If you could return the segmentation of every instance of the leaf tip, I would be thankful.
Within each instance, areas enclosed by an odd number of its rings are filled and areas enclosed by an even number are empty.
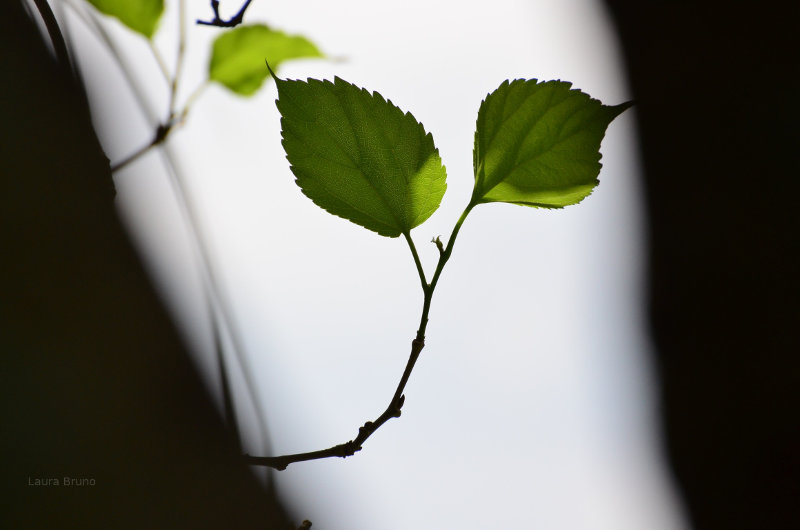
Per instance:
[[[281,81],[281,79],[277,77],[277,76],[270,66],[268,61],[265,57],[265,63],[267,68],[270,75],[275,81],[276,83],[280,81]]]
[[[636,105],[635,101],[631,100],[631,101],[624,102],[620,104],[612,106],[612,108],[614,108],[618,115],[625,111],[626,110]]]

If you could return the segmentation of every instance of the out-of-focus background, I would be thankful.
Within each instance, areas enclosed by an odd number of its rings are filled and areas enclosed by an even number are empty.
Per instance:
[[[244,19],[308,36],[329,58],[285,63],[277,73],[286,78],[342,78],[380,93],[417,118],[432,133],[448,171],[448,191],[437,214],[412,232],[428,272],[438,256],[430,238],[447,236],[471,193],[471,154],[475,120],[480,100],[507,78],[563,79],[608,104],[643,98],[612,123],[603,144],[601,186],[581,204],[557,212],[486,204],[470,214],[435,295],[425,349],[406,390],[404,414],[378,431],[355,457],[295,464],[279,474],[254,468],[253,474],[276,490],[294,521],[309,519],[322,528],[478,528],[661,529],[704,528],[788,528],[798,425],[790,413],[797,366],[782,360],[793,344],[787,332],[797,312],[791,305],[791,215],[787,209],[791,120],[799,106],[786,104],[797,82],[784,61],[792,40],[780,22],[733,6],[720,12],[712,5],[663,9],[619,2],[572,1],[410,2],[395,5],[360,2],[265,3],[254,0]],[[422,301],[414,265],[403,240],[383,238],[326,213],[300,194],[284,157],[273,83],[245,99],[212,84],[192,108],[186,127],[172,134],[163,153],[154,151],[114,174],[118,207],[219,411],[224,407],[215,339],[222,343],[244,449],[253,454],[279,454],[325,448],[355,437],[357,427],[383,411],[406,361]],[[76,1],[52,3],[84,76],[95,127],[112,165],[149,141],[167,105],[168,89],[144,39],[107,17],[100,20],[135,82],[127,82],[105,44],[85,25],[88,6]],[[221,30],[189,24],[181,101],[205,80],[210,43]],[[172,183],[180,179],[220,295],[216,307],[231,319],[215,338],[196,245]],[[154,43],[171,67],[177,40],[177,2],[169,2]],[[187,19],[210,18],[206,2],[190,2]],[[222,1],[222,14],[229,17],[240,7]],[[170,177],[163,154],[174,162],[177,174]],[[757,81],[782,72],[780,84]]]

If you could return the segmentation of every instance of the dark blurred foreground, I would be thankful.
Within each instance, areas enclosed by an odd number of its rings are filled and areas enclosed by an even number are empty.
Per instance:
[[[679,2],[608,0],[623,44],[640,127],[650,222],[650,316],[657,345],[668,456],[695,528],[773,530],[800,528],[800,285],[800,218],[798,206],[800,199],[800,6],[795,2]]]
[[[285,515],[273,496],[267,494],[237,456],[237,449],[200,382],[187,353],[156,295],[116,216],[109,164],[100,148],[81,97],[64,70],[51,59],[38,32],[18,1],[4,2],[0,20],[0,155],[0,330],[2,415],[0,527],[9,529],[46,528],[237,528],[286,528]]]

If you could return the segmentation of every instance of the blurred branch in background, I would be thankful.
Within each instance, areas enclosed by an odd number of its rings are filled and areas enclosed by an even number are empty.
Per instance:
[[[256,412],[256,422],[262,450],[270,450],[263,406],[253,379],[252,371],[237,328],[214,271],[212,258],[200,229],[198,213],[188,193],[187,178],[180,169],[179,163],[168,151],[161,149],[160,153],[195,252],[197,257],[195,261],[200,271],[208,311],[209,325],[215,338],[214,348],[222,348],[223,341],[218,339],[224,336],[230,339],[227,343],[243,374],[247,395]],[[193,91],[180,111],[176,111],[176,101],[186,50],[186,11],[185,0],[180,0],[178,4],[178,41],[174,73],[170,73],[162,56],[152,41],[148,39],[148,44],[153,56],[166,79],[169,91],[167,116],[164,122],[156,126],[154,137],[150,142],[119,162],[111,165],[111,171],[115,172],[135,161],[153,148],[161,146],[175,127],[182,125],[191,105],[208,85],[208,81],[202,83]],[[105,43],[129,85],[135,86],[134,76],[127,66],[112,39],[103,28],[103,22],[94,11],[85,8],[74,0],[64,0],[70,6],[96,35]],[[236,406],[226,401],[223,407],[228,414],[231,432],[238,433],[235,416],[231,416]],[[134,91],[139,108],[146,115],[145,95],[139,91]],[[220,363],[225,363],[226,356],[224,351],[219,350],[215,353]],[[234,399],[230,393],[223,393],[223,400]],[[219,376],[225,379],[230,373],[224,369]],[[228,381],[222,381],[222,389],[230,388]]]
[[[65,63],[53,60],[21,2],[9,2],[0,23],[5,42],[0,51],[2,89],[0,143],[3,156],[0,233],[5,259],[0,260],[0,337],[5,365],[0,372],[4,425],[0,448],[7,457],[3,471],[3,508],[0,525],[5,528],[116,528],[287,527],[285,512],[241,461],[236,445],[225,428],[117,216],[110,171],[88,115]],[[67,488],[71,480],[87,481],[84,487]],[[36,482],[56,481],[60,487],[35,486]]]

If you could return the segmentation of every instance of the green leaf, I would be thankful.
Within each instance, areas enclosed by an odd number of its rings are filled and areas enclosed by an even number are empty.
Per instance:
[[[251,95],[259,89],[269,74],[265,66],[265,59],[274,69],[285,60],[312,57],[324,57],[315,45],[304,37],[288,35],[281,31],[273,30],[264,25],[247,25],[222,33],[214,42],[209,67],[209,78],[220,83],[235,93],[245,96]]]
[[[571,83],[557,81],[539,82],[535,79],[506,81],[482,102],[478,115],[473,156],[475,176],[472,204],[503,202],[534,207],[558,208],[577,203],[590,194],[599,182],[597,178],[601,167],[600,143],[610,122],[632,104],[626,103],[615,106],[607,106],[578,90],[570,89]]]
[[[325,210],[385,236],[396,237],[421,224],[438,208],[446,188],[446,172],[432,138],[410,113],[405,113],[376,92],[371,93],[336,77],[334,82],[310,79],[306,81],[276,79],[279,97],[276,103],[281,115],[283,144],[297,183],[305,195]]]
[[[164,10],[164,5],[163,0],[87,0],[93,5],[102,13],[115,17],[128,27],[150,39],[154,34],[156,30],[157,24]]]

